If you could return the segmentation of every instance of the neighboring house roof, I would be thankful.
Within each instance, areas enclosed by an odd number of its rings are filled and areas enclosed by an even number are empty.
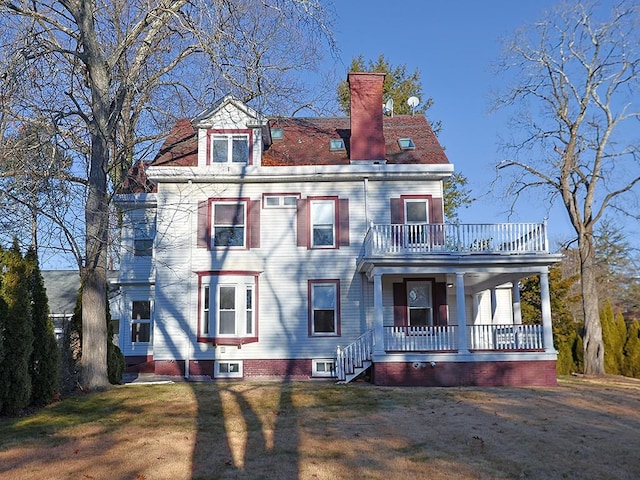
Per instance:
[[[41,273],[43,278],[48,300],[49,311],[51,315],[62,314],[73,314],[80,286],[80,277],[78,271],[74,270],[42,270]],[[110,281],[117,279],[118,275],[117,271],[111,270],[107,272],[107,279]]]
[[[73,314],[80,285],[80,278],[78,272],[73,270],[43,270],[41,272],[46,290],[50,314]]]

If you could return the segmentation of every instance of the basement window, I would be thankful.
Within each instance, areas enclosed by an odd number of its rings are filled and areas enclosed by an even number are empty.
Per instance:
[[[415,145],[412,139],[410,138],[402,138],[398,139],[398,142],[400,149],[405,150],[411,150],[415,149]]]
[[[335,377],[335,364],[334,360],[330,359],[314,359],[313,364],[312,377]]]
[[[214,378],[243,378],[243,361],[216,361],[215,364]]]
[[[342,151],[346,150],[344,142],[344,140],[340,138],[341,139],[331,139],[330,142],[330,151]]]

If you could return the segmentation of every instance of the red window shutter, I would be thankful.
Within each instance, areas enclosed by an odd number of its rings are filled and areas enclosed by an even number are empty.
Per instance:
[[[339,246],[350,246],[349,231],[349,199],[339,199]]]
[[[209,211],[209,200],[205,200],[198,203],[197,216],[197,247],[202,248],[210,248],[210,234]]]
[[[446,283],[442,282],[436,282],[434,285],[433,292],[435,311],[434,325],[439,326],[446,326],[448,323],[447,294],[447,290]]]
[[[249,242],[249,248],[260,248],[260,214],[261,200],[251,200],[248,205],[249,209],[250,228],[249,233],[250,237]]]
[[[297,246],[308,246],[308,242],[309,234],[308,228],[307,201],[306,199],[298,199],[297,204]]]
[[[393,299],[394,305],[393,309],[394,313],[394,326],[402,326],[407,325],[407,304],[406,300],[407,296],[406,285],[403,281],[403,283],[393,283]]]
[[[390,198],[390,214],[391,224],[404,224],[404,215],[403,202],[401,198]]]
[[[439,224],[444,223],[443,216],[443,202],[442,198],[431,198],[430,203],[430,223]]]

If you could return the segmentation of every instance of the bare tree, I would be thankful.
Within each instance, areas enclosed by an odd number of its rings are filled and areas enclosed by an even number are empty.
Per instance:
[[[625,212],[631,215],[637,215],[632,206],[637,199],[636,186],[640,180],[639,149],[637,130],[640,117],[640,5],[622,0],[609,11],[599,4],[565,3],[541,21],[518,32],[508,47],[502,63],[502,75],[516,73],[513,85],[508,92],[499,96],[496,106],[519,106],[511,131],[514,136],[505,146],[513,153],[510,159],[502,161],[498,167],[514,170],[508,190],[515,203],[520,196],[532,189],[544,189],[549,204],[560,197],[575,231],[579,254],[581,287],[585,325],[584,338],[585,374],[604,374],[604,351],[598,301],[596,252],[594,246],[594,228],[606,212]]]
[[[217,0],[188,2],[184,0],[127,1],[69,0],[0,0],[0,16],[7,55],[10,77],[4,77],[15,88],[2,106],[4,115],[8,115],[5,132],[30,118],[34,112],[48,117],[57,130],[60,146],[69,151],[73,162],[71,170],[86,189],[84,207],[84,241],[81,273],[83,302],[82,380],[86,388],[107,387],[105,298],[110,197],[133,162],[144,155],[178,112],[189,111],[209,92],[220,93],[216,85],[231,85],[246,58],[238,60],[237,70],[230,73],[215,63],[219,58],[204,53],[230,45],[228,36],[219,39],[205,34],[211,25],[206,18],[221,18],[227,11],[231,20],[243,13],[234,6],[244,4],[267,11],[279,22],[277,27],[286,29],[289,24],[326,37],[328,32],[321,3],[311,0],[235,1]],[[262,61],[257,63],[255,75],[241,82],[245,89],[253,88],[257,97],[271,93],[262,81],[268,71]],[[235,30],[238,42],[252,40],[244,31]],[[230,22],[228,29],[242,28],[243,24]],[[255,46],[264,31],[256,28]],[[262,59],[267,53],[257,49],[254,54]],[[205,76],[203,71],[216,71],[219,75]],[[28,84],[19,96],[13,91]]]

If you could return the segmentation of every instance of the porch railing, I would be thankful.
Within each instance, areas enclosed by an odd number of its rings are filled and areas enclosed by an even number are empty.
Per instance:
[[[396,326],[384,328],[385,334],[384,338],[386,351],[446,351],[457,350],[457,327],[452,325],[447,326]]]
[[[386,225],[380,224],[372,225],[366,235],[364,249],[365,256],[387,254],[436,253],[548,253],[548,244],[546,230],[546,223],[502,223],[498,224],[390,224]]]
[[[497,325],[475,325],[467,327],[468,350],[540,350],[544,348],[543,341],[543,325]],[[458,328],[455,324],[445,326],[426,326],[422,327],[402,326],[384,327],[384,351],[415,352],[425,351],[436,352],[454,351],[458,350]]]
[[[543,341],[543,329],[542,325],[476,325],[468,327],[469,349],[474,350],[536,350],[544,348]]]

